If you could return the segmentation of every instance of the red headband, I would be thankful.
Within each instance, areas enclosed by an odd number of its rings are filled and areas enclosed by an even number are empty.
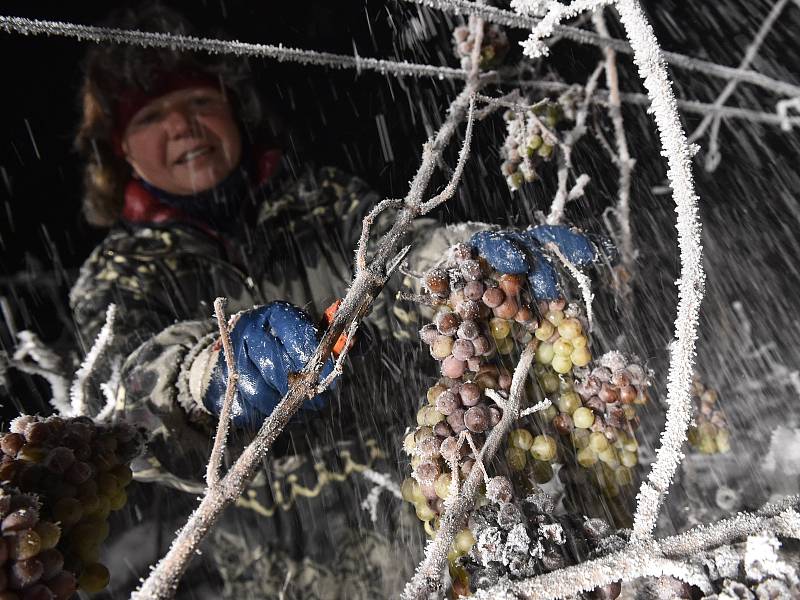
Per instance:
[[[112,142],[115,154],[123,157],[122,140],[130,122],[137,112],[150,102],[160,97],[175,91],[195,87],[208,87],[219,89],[221,84],[218,78],[209,74],[197,73],[184,74],[175,72],[166,72],[158,75],[149,91],[138,89],[130,89],[124,92],[120,97],[115,108]]]

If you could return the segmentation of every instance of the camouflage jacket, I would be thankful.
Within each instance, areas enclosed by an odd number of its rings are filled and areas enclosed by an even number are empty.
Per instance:
[[[229,313],[273,300],[287,300],[316,315],[345,292],[351,278],[350,266],[364,215],[380,200],[363,181],[329,167],[277,178],[254,192],[254,209],[235,232],[222,235],[177,218],[146,218],[117,225],[84,264],[69,301],[84,344],[88,347],[104,323],[105,307],[114,302],[118,307],[112,346],[105,354],[101,380],[119,372],[114,414],[148,428],[151,436],[146,455],[135,464],[136,480],[155,481],[197,496],[202,491],[204,472],[214,433],[215,419],[198,404],[191,391],[192,367],[216,338],[212,304],[215,297],[227,296]],[[377,598],[399,590],[406,574],[401,556],[414,560],[407,548],[421,548],[419,522],[405,529],[395,492],[375,490],[370,478],[374,472],[386,473],[399,485],[397,442],[426,383],[414,365],[423,360],[418,345],[396,339],[409,336],[388,303],[378,302],[360,334],[363,351],[352,357],[345,377],[325,410],[296,418],[282,434],[236,507],[228,510],[206,546],[208,573],[185,578],[178,597],[283,598]],[[183,502],[184,509],[159,513],[160,524],[133,517],[124,536],[108,554],[108,562],[127,561],[111,571],[143,575],[192,507]],[[125,545],[153,546],[152,542],[131,542],[138,535],[153,539],[152,527],[163,527],[164,545],[134,560]],[[235,431],[228,458],[235,458],[249,436]],[[132,185],[126,201],[141,199],[142,189]],[[119,581],[113,594],[120,597],[132,583]],[[396,313],[408,322],[411,313],[401,310]],[[398,386],[398,377],[418,378]],[[419,228],[434,227],[431,220],[420,222]]]

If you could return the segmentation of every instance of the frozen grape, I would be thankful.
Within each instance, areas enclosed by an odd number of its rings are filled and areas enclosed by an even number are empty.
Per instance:
[[[483,283],[479,281],[470,281],[465,284],[464,291],[465,297],[470,300],[477,301],[482,299],[485,289],[485,287]]]
[[[534,438],[530,451],[533,457],[541,461],[549,461],[555,458],[557,450],[557,445],[555,439],[547,435],[539,435]]]
[[[3,534],[31,529],[37,522],[39,517],[38,510],[31,508],[23,508],[10,513],[3,519],[1,527]]]
[[[419,332],[421,340],[427,344],[432,344],[438,334],[438,330],[435,324],[427,324],[421,328]]]
[[[572,417],[575,427],[583,429],[587,429],[593,425],[595,417],[591,409],[584,407],[579,407],[572,415]]]
[[[41,551],[41,541],[39,535],[32,529],[20,531],[13,535],[4,536],[8,547],[8,553],[10,557],[15,560],[24,560],[35,557]]]
[[[471,341],[464,339],[458,339],[453,343],[452,350],[452,356],[458,360],[465,361],[472,357],[475,353],[474,347]]]
[[[480,335],[480,331],[475,321],[471,320],[464,320],[460,325],[457,331],[457,336],[462,339],[469,340],[473,340]]]
[[[536,350],[535,355],[536,360],[541,364],[549,364],[552,362],[555,355],[552,344],[544,342],[539,344]]]
[[[79,588],[88,593],[96,593],[102,591],[108,584],[110,580],[110,575],[108,569],[103,565],[99,563],[94,563],[86,566],[81,573],[78,580]]]
[[[25,443],[25,439],[23,435],[18,433],[7,433],[0,438],[0,449],[7,455],[14,458]]]
[[[431,353],[434,358],[441,360],[450,355],[453,343],[453,338],[445,335],[439,335],[431,345]]]
[[[466,427],[473,433],[481,433],[485,431],[489,428],[489,416],[487,408],[481,405],[477,405],[468,409],[464,415],[464,422]]]
[[[450,336],[454,335],[456,332],[460,323],[460,319],[455,313],[449,312],[439,312],[436,317],[435,323],[437,329],[440,334]]]
[[[509,435],[509,440],[512,445],[526,451],[528,451],[533,443],[533,435],[526,429],[519,428],[511,431]]]
[[[454,356],[447,356],[442,362],[441,372],[445,377],[449,377],[455,379],[461,377],[466,371],[466,361],[460,360]]]
[[[446,271],[442,269],[432,269],[426,273],[424,280],[425,286],[431,293],[439,295],[446,295],[449,290],[449,277]]]
[[[501,305],[505,300],[506,296],[504,291],[498,287],[494,288],[490,288],[486,289],[482,297],[483,303],[490,308],[494,308]]]
[[[21,589],[36,583],[42,575],[43,571],[43,566],[41,562],[33,557],[28,559],[16,561],[10,568],[9,579],[10,587],[17,589]]]
[[[462,402],[465,406],[474,406],[480,400],[481,392],[479,386],[471,382],[463,384],[459,394]]]
[[[519,305],[513,298],[507,297],[503,303],[493,309],[494,314],[498,317],[504,319],[513,319],[519,309]]]
[[[525,280],[523,276],[515,274],[505,274],[500,277],[499,284],[500,288],[509,296],[515,296],[519,294],[523,285]]]
[[[569,372],[572,368],[572,362],[568,356],[554,355],[552,358],[551,364],[554,371],[560,374],[565,374]]]

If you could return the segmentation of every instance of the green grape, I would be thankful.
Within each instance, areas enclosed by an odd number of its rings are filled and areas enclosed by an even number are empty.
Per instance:
[[[530,450],[533,457],[540,461],[549,461],[555,458],[557,450],[556,440],[550,436],[546,435],[539,435],[534,438],[534,440]]]
[[[418,491],[419,485],[412,477],[406,477],[401,485],[401,494],[404,500],[410,503],[416,502],[421,496],[421,491]]]
[[[499,340],[507,338],[511,330],[509,320],[502,318],[497,317],[490,319],[489,324],[490,333],[495,340]]]
[[[96,478],[98,490],[98,494],[102,495],[111,496],[121,487],[117,479],[109,472],[100,472]]]
[[[453,544],[454,549],[462,554],[468,553],[474,545],[476,540],[471,530],[466,528],[459,531],[456,535]]]
[[[24,560],[35,557],[41,551],[41,540],[38,534],[32,529],[28,529],[17,533],[13,535],[6,535],[5,538],[10,558],[17,560]]]
[[[563,338],[558,338],[553,344],[553,350],[556,355],[565,357],[569,357],[573,350],[572,344],[567,340]]]
[[[631,469],[625,466],[619,466],[615,471],[615,475],[616,481],[619,485],[626,486],[631,484],[633,480],[633,477]]]
[[[541,377],[541,386],[543,390],[546,394],[551,394],[556,392],[559,390],[560,384],[559,377],[554,373],[549,371]]]
[[[572,416],[575,427],[582,429],[587,429],[594,424],[595,418],[593,411],[590,409],[585,407],[581,407],[576,409]]]
[[[560,395],[556,402],[558,409],[563,413],[570,415],[581,406],[581,400],[579,395],[573,391],[563,391]]]
[[[106,588],[110,580],[110,575],[108,570],[104,565],[95,562],[86,566],[81,573],[78,580],[78,584],[81,589],[88,593],[96,593],[101,591]]]
[[[505,452],[505,457],[511,470],[515,471],[522,471],[524,468],[527,461],[525,451],[516,447],[509,447]]]
[[[580,465],[585,468],[589,468],[590,467],[597,463],[598,457],[597,455],[588,445],[577,452],[577,460]]]
[[[572,438],[573,446],[578,449],[583,449],[588,447],[589,445],[590,432],[586,429],[575,429],[572,433]]]
[[[52,510],[54,519],[60,522],[64,526],[69,526],[78,522],[83,515],[82,505],[76,498],[62,498],[55,503]]]
[[[533,435],[527,430],[519,427],[518,429],[512,430],[509,435],[509,439],[511,444],[516,447],[526,451],[529,450],[533,442]]]
[[[444,473],[439,475],[434,482],[434,488],[438,497],[445,500],[448,496],[450,491],[450,486],[452,478],[450,473]]]
[[[720,429],[717,434],[715,440],[717,448],[720,453],[725,453],[729,451],[731,447],[730,442],[730,431],[726,429]]]
[[[573,365],[570,357],[566,356],[559,355],[555,355],[552,359],[552,366],[553,370],[560,374],[566,374],[571,370]]]
[[[583,367],[587,365],[591,360],[591,354],[587,347],[583,346],[584,347],[575,347],[570,355],[570,359],[573,364],[578,367]]]
[[[555,331],[554,325],[550,322],[545,320],[541,322],[534,332],[534,336],[540,341],[544,341],[548,339],[552,336]]]
[[[532,475],[535,482],[539,484],[544,484],[552,480],[554,474],[551,463],[542,461],[534,461],[532,467]]]
[[[34,528],[34,529],[39,536],[42,550],[48,550],[56,547],[60,538],[61,530],[57,524],[47,521],[39,521]]]
[[[555,355],[553,348],[553,345],[546,342],[541,342],[536,350],[535,357],[537,361],[541,364],[550,364],[552,361]]]
[[[592,432],[589,437],[589,445],[595,452],[599,453],[604,451],[609,447],[608,440],[602,432]]]
[[[415,508],[417,516],[421,521],[429,521],[435,517],[436,515],[435,511],[427,504],[427,500],[416,504],[415,503]]]
[[[619,454],[619,460],[621,464],[625,467],[632,468],[638,464],[638,457],[636,453],[625,450],[622,450]]]

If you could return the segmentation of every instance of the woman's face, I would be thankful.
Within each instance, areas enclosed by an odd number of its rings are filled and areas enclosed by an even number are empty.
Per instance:
[[[180,195],[189,195],[210,189],[227,177],[240,161],[242,152],[241,135],[228,102],[219,90],[208,87],[192,87],[168,93],[148,103],[133,116],[123,136],[122,147],[126,159],[140,178],[167,192]]]

